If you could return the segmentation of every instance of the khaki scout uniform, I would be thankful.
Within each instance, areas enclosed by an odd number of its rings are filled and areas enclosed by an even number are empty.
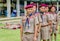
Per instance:
[[[22,18],[25,18],[24,21],[23,25],[22,23],[23,27],[23,36],[22,40],[25,41],[33,41],[34,35],[34,29],[36,24],[40,24],[39,23],[37,19],[37,16],[36,18],[33,14],[31,17],[24,17]],[[29,20],[29,24],[26,24],[27,21],[25,20],[28,18]]]
[[[40,24],[42,23],[42,19],[41,18],[40,13],[36,13],[35,15],[37,18]],[[36,41],[41,41],[41,32],[39,32],[38,35],[38,40]]]
[[[56,28],[57,25],[56,25],[58,21],[58,16],[55,12],[54,14],[51,13],[52,25],[52,33],[57,33]]]
[[[50,26],[49,25],[45,26],[44,25],[48,24],[48,21],[51,20],[49,14],[45,13],[41,14],[40,12],[42,20],[41,29],[41,35],[43,40],[49,39],[50,38],[49,29],[50,31]]]

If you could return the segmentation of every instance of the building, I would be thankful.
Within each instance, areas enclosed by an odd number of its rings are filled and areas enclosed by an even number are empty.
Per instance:
[[[42,3],[45,3],[49,5],[50,7],[52,4],[55,5],[57,7],[57,11],[60,11],[60,0],[21,0],[20,3],[21,4],[24,6],[22,7],[27,6],[25,5],[32,3],[30,2],[34,2],[38,5]],[[26,12],[25,13],[27,12],[23,9],[22,11]],[[37,13],[38,11],[38,6],[37,8]],[[20,6],[20,8],[21,8],[21,7]],[[21,11],[20,10],[20,12],[21,12]]]
[[[20,15],[19,16],[20,12],[20,2],[19,4],[20,0],[0,0],[0,17],[10,17],[15,16],[13,17],[19,17]],[[14,14],[15,14],[16,15],[14,15]]]
[[[0,17],[20,17],[21,15],[26,15],[26,11],[25,11],[24,7],[28,4],[31,4],[29,3],[34,2],[38,5],[42,3],[45,3],[49,5],[49,6],[53,4],[57,7],[57,11],[60,11],[60,0],[0,0]],[[37,11],[38,13],[38,9],[37,7]],[[25,14],[24,14],[24,13],[25,13]]]

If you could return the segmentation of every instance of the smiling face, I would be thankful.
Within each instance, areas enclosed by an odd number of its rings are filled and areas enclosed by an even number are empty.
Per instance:
[[[33,6],[33,12],[37,11],[36,10],[36,6]]]
[[[33,8],[28,8],[27,10],[26,8],[27,14],[31,14],[33,10]]]
[[[45,12],[45,7],[43,5],[41,8],[40,6],[40,11],[43,12]]]
[[[55,7],[51,7],[51,12],[55,12],[56,10],[56,8]]]

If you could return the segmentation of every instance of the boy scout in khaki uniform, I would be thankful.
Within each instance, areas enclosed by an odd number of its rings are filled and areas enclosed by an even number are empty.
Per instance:
[[[49,29],[50,21],[49,23],[50,19],[51,18],[49,18],[47,13],[45,12],[46,10],[45,11],[46,5],[47,4],[41,4],[40,7],[40,12],[41,10],[40,14],[42,19],[41,30],[42,39],[43,41],[47,41],[49,38]]]
[[[38,32],[37,30],[38,34],[37,38],[38,40],[36,41],[41,41],[40,31],[41,25],[42,20],[39,12],[36,12],[37,5],[35,3],[31,3],[32,6],[33,4],[33,13],[35,16],[35,18],[36,16],[39,22],[39,26],[38,24],[39,28],[38,26]]]
[[[52,27],[52,22],[51,15],[50,14],[48,5],[46,5],[45,12],[48,16],[48,19],[50,24],[48,28],[49,32],[48,31],[49,35],[48,33],[49,36],[48,41],[50,41],[50,33],[52,32],[52,28],[51,25]]]
[[[39,22],[37,18],[38,17],[35,17],[32,13],[31,15],[32,11],[32,7],[34,6],[30,5],[27,5],[25,9],[26,9],[27,13],[27,16],[25,17],[23,17],[22,22],[23,27],[20,29],[24,29],[20,31],[23,31],[21,33],[23,32],[22,40],[23,41],[37,41],[37,32],[38,28],[37,30]],[[21,34],[21,35],[22,35],[22,34]]]
[[[52,22],[52,30],[51,37],[51,41],[52,41],[52,36],[54,33],[54,40],[56,41],[56,37],[58,26],[58,16],[55,11],[56,11],[56,7],[55,6],[51,6],[50,8],[51,12],[50,11]]]

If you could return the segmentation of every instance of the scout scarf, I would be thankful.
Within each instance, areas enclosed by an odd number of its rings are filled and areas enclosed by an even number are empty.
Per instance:
[[[41,18],[43,23],[43,14],[45,13],[41,12],[39,13],[41,13]]]
[[[29,22],[29,18],[27,17],[26,21],[25,26],[28,26],[28,30],[30,26]],[[31,15],[33,14],[29,14],[29,17],[33,16]]]

